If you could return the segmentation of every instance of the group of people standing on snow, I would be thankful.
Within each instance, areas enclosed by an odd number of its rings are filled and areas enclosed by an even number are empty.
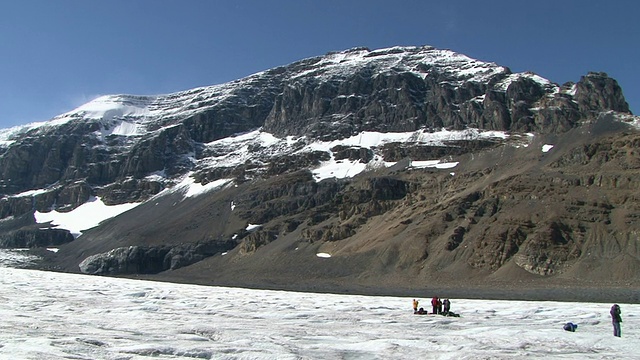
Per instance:
[[[432,314],[438,314],[446,316],[451,313],[450,308],[451,304],[449,299],[442,300],[437,297],[433,297],[431,301],[432,307]],[[418,308],[419,304],[419,300],[413,299],[413,306],[414,314],[428,314],[428,311],[425,311],[424,308]]]
[[[436,296],[437,297],[433,297],[431,301],[433,313],[436,314],[445,314],[449,313],[450,309],[450,303],[449,299],[446,299],[442,300]]]

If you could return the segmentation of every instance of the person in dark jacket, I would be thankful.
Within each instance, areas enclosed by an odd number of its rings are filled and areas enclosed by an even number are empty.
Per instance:
[[[448,299],[444,299],[443,302],[443,312],[445,315],[449,313],[450,311],[450,300]]]
[[[618,304],[614,304],[611,308],[610,313],[612,318],[613,330],[614,336],[619,337],[621,337],[621,329],[620,324],[622,321],[621,316],[621,312],[620,308]]]
[[[428,311],[426,311],[421,307],[420,309],[413,313],[416,314],[424,315],[428,314]]]

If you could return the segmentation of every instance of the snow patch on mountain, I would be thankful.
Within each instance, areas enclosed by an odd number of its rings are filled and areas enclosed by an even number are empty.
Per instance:
[[[184,180],[173,188],[173,191],[179,191],[184,192],[184,197],[195,197],[199,195],[223,188],[226,185],[230,183],[234,179],[220,179],[204,184],[197,183],[194,178],[190,176],[186,176]]]
[[[35,122],[24,125],[16,126],[10,128],[4,129],[0,129],[0,147],[8,147],[14,143],[19,138],[23,135],[32,130],[43,126],[49,122]]]
[[[350,146],[357,146],[369,148],[378,147],[386,143],[396,143],[396,142],[436,146],[445,146],[446,142],[462,140],[473,140],[497,138],[506,139],[509,135],[503,131],[486,131],[471,128],[463,130],[452,130],[442,129],[438,131],[431,132],[425,129],[409,132],[402,132],[386,133],[365,131],[345,139],[328,142],[317,141],[307,146],[311,149],[318,150],[327,150],[339,145]]]
[[[438,160],[431,160],[427,161],[411,161],[408,168],[415,169],[433,168],[442,169],[448,169],[453,168],[457,166],[459,162],[442,162]]]
[[[317,182],[329,178],[347,178],[352,177],[368,169],[393,166],[396,162],[386,162],[377,151],[382,145],[389,143],[401,143],[437,146],[447,146],[447,142],[465,140],[494,139],[505,139],[509,136],[506,132],[498,131],[484,131],[477,129],[467,129],[458,131],[443,129],[439,131],[431,132],[424,129],[412,132],[386,133],[365,131],[345,139],[329,141],[312,140],[306,137],[294,138],[295,137],[278,138],[260,129],[253,131],[222,139],[205,144],[208,153],[213,155],[198,160],[198,167],[232,168],[251,161],[257,164],[265,164],[275,156],[292,155],[318,151],[327,152],[331,158],[311,170]],[[367,163],[349,159],[336,160],[331,149],[337,146],[359,147],[371,149],[375,154],[373,159]],[[425,167],[448,168],[456,165],[444,165],[437,159],[432,159],[436,161],[431,165],[420,164],[415,167]]]
[[[495,89],[501,91],[506,91],[511,83],[521,78],[527,78],[541,85],[548,93],[552,94],[556,93],[560,91],[560,87],[556,84],[534,73],[530,72],[520,73],[510,74],[501,81],[495,85]]]
[[[312,171],[315,180],[319,181],[330,178],[336,178],[340,179],[345,178],[350,178],[362,172],[366,169],[367,165],[356,160],[350,160],[346,159],[337,161],[333,159],[332,160],[325,162],[319,167]]]
[[[121,214],[141,204],[142,203],[128,203],[117,205],[107,205],[98,197],[92,197],[88,201],[69,212],[59,212],[55,210],[48,212],[35,211],[34,216],[37,223],[42,224],[50,222],[55,228],[66,229],[76,238],[82,235],[82,232],[98,225],[103,221]],[[231,182],[233,179],[221,179],[205,184],[196,183],[194,179],[190,176],[185,176],[181,182],[173,187],[162,192],[156,196],[170,192],[181,191],[185,197],[193,197],[220,189]],[[26,196],[30,196],[48,191],[44,189],[32,190],[19,195]],[[162,174],[155,174],[152,176],[162,180]]]
[[[141,118],[149,115],[149,104],[157,97],[121,95],[105,95],[97,98],[69,112],[58,117],[60,118],[80,116],[86,119],[95,119],[108,120],[120,118]]]
[[[76,238],[82,235],[82,231],[92,228],[98,225],[103,221],[121,214],[139,205],[141,203],[128,203],[110,206],[105,204],[99,197],[93,197],[80,206],[69,212],[59,212],[55,210],[46,213],[35,211],[34,216],[37,223],[41,224],[50,222],[54,227],[69,230],[72,235]]]
[[[162,171],[158,171],[151,174],[144,178],[150,181],[155,181],[162,182],[167,179],[167,175],[165,171],[164,170]]]
[[[49,189],[35,189],[34,190],[30,190],[17,194],[11,196],[13,197],[29,197],[44,194],[50,191]]]
[[[640,116],[629,114],[619,113],[610,111],[609,114],[613,115],[613,118],[618,121],[625,123],[637,129],[640,129]]]
[[[331,160],[324,162],[318,167],[312,170],[315,180],[319,181],[329,178],[347,178],[355,176],[369,168],[391,167],[396,162],[385,162],[378,153],[370,163],[363,163],[346,159],[342,160],[335,160],[331,149],[338,145],[349,146],[354,146],[372,149],[375,153],[376,149],[386,143],[399,143],[418,144],[434,146],[445,146],[448,141],[488,139],[495,138],[504,139],[508,137],[507,133],[499,131],[481,131],[477,129],[468,129],[459,131],[443,130],[435,132],[430,132],[423,129],[413,132],[392,133],[364,132],[349,138],[327,142],[316,141],[308,145],[305,149],[324,151],[331,154]],[[437,159],[427,162],[415,162],[414,168],[422,168],[431,167],[445,169],[455,167],[458,163],[442,163]]]
[[[44,122],[36,122],[29,124],[0,130],[0,147],[7,147],[14,143],[16,138],[25,133],[32,130],[50,128],[66,124],[72,121],[90,121],[99,122],[104,126],[99,135],[104,136],[112,135],[129,136],[146,134],[148,124],[162,123],[160,130],[177,124],[185,118],[217,106],[222,102],[234,97],[237,90],[252,86],[259,88],[259,82],[266,76],[264,71],[241,79],[226,83],[204,87],[163,95],[129,95],[125,94],[101,96],[68,112],[64,113]],[[243,101],[242,97],[238,96],[238,101]]]
[[[141,135],[144,133],[141,129],[141,127],[137,124],[125,121],[119,121],[117,125],[112,128],[108,130],[109,131],[102,134],[105,135],[131,136]]]

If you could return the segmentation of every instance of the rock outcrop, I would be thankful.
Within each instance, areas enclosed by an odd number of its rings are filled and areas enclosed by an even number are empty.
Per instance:
[[[0,235],[0,248],[36,248],[57,247],[73,241],[74,237],[67,230],[61,229],[22,229],[18,230],[12,231]]]
[[[115,248],[106,253],[101,253],[89,256],[79,264],[79,270],[83,273],[89,274],[110,275],[135,274],[153,274],[168,270],[173,270],[190,265],[203,259],[229,250],[237,245],[234,241],[228,241],[217,242],[186,244],[175,246],[132,246]]]

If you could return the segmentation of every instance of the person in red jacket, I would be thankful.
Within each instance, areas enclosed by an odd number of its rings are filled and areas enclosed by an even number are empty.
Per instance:
[[[433,314],[438,314],[438,308],[439,298],[437,297],[433,297],[431,301],[432,306]]]

